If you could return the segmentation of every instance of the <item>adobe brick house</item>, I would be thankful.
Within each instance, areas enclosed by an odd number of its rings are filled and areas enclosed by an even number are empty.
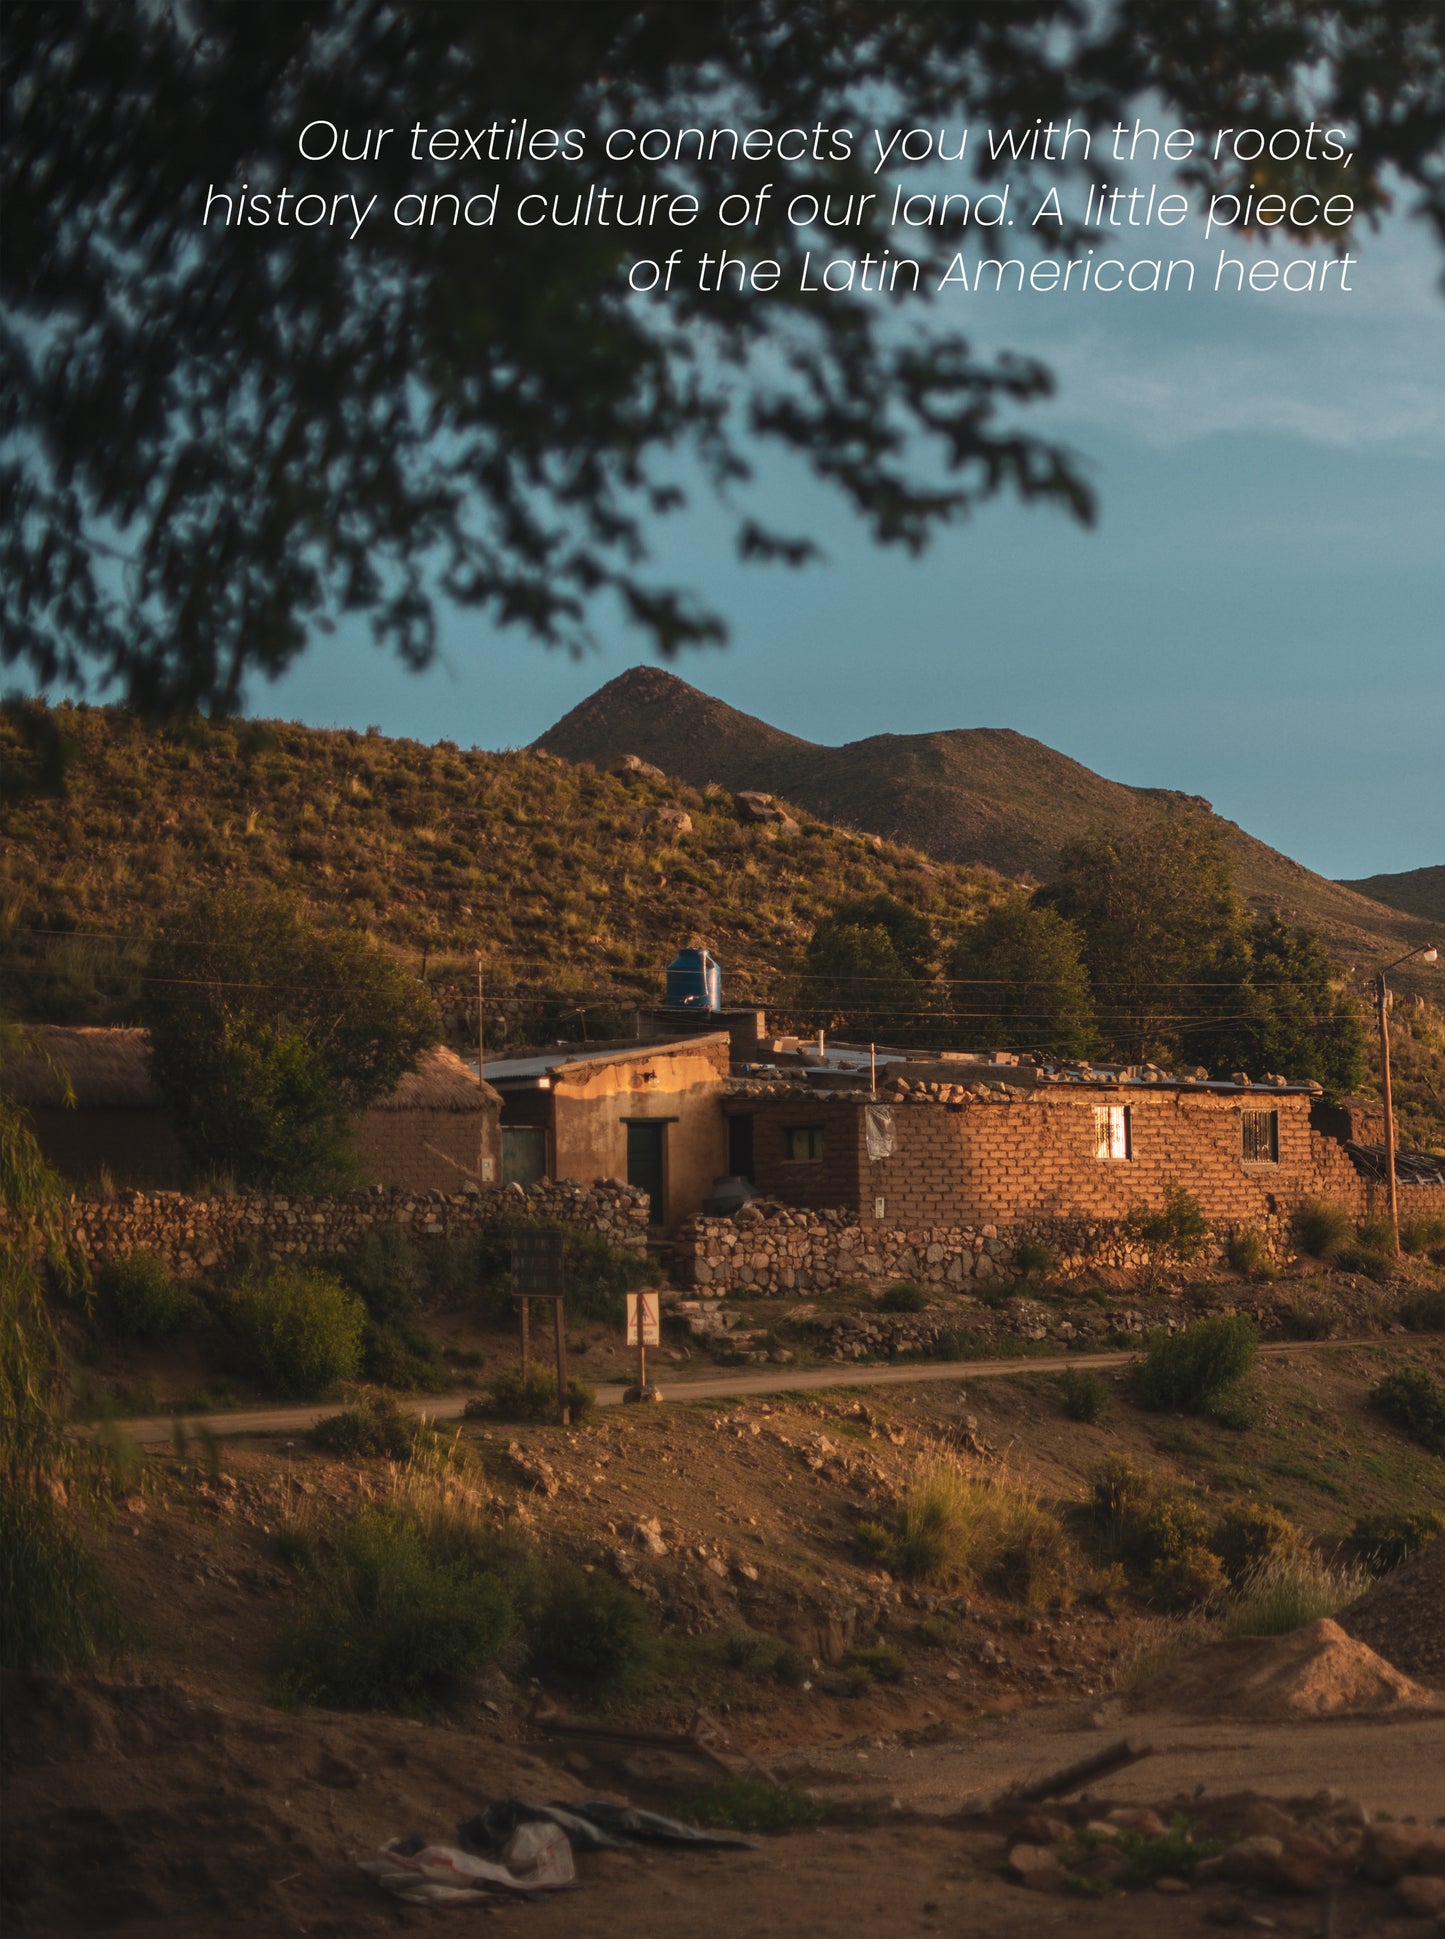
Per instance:
[[[763,1195],[797,1207],[837,1210],[861,1227],[912,1228],[1041,1226],[1056,1222],[1113,1224],[1139,1204],[1158,1205],[1171,1182],[1188,1189],[1216,1229],[1251,1225],[1279,1231],[1302,1198],[1339,1200],[1359,1217],[1373,1208],[1379,1178],[1350,1140],[1368,1127],[1368,1107],[1325,1107],[1315,1086],[1284,1083],[1257,1085],[1099,1072],[1080,1075],[1013,1067],[987,1077],[909,1065],[910,1078],[889,1080],[874,1106],[865,1092],[786,1083],[734,1085],[726,1102],[734,1159],[747,1155],[747,1175]],[[1445,1211],[1445,1185],[1401,1181],[1401,1213]]]
[[[180,1191],[190,1182],[190,1167],[147,1067],[147,1032],[131,1028],[39,1026],[27,1033],[33,1047],[3,1071],[4,1088],[25,1108],[43,1155],[71,1187],[94,1187],[104,1171],[116,1187]],[[440,1046],[425,1053],[416,1070],[404,1076],[394,1092],[367,1111],[354,1126],[351,1145],[359,1184],[455,1192],[469,1181],[490,1187],[500,1182],[500,1098],[454,1054]],[[52,1063],[68,1075],[76,1102],[69,1108]]]
[[[501,1095],[502,1182],[530,1184],[545,1176],[590,1181],[613,1178],[649,1191],[655,1225],[670,1225],[696,1214],[726,1166],[727,1148],[722,1099],[730,1068],[730,1038],[724,1030],[664,1042],[638,1041],[586,1046],[566,1046],[485,1062],[486,1079]]]

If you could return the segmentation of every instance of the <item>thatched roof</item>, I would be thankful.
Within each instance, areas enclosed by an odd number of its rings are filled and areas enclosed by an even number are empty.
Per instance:
[[[44,1025],[25,1028],[14,1060],[7,1056],[0,1078],[4,1090],[21,1104],[31,1107],[59,1106],[64,1102],[65,1082],[68,1077],[78,1107],[144,1110],[164,1108],[147,1070],[148,1035],[143,1029]]]
[[[148,1039],[144,1029],[82,1026],[37,1026],[25,1029],[19,1051],[0,1071],[0,1086],[21,1104],[31,1108],[61,1105],[64,1099],[64,1077],[68,1077],[79,1109],[161,1110],[162,1102],[151,1081],[147,1065]],[[424,1053],[417,1070],[404,1076],[394,1092],[372,1109],[472,1111],[500,1102],[498,1094],[450,1050],[439,1046]]]

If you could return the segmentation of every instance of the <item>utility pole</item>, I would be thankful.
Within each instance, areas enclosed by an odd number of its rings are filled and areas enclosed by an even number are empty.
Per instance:
[[[483,1079],[484,1034],[483,1025],[483,960],[480,952],[477,952],[475,961],[478,1015],[478,1073],[479,1081]]]
[[[1392,1085],[1388,1022],[1390,998],[1386,977],[1389,972],[1418,956],[1426,963],[1438,961],[1438,949],[1434,944],[1418,946],[1379,971],[1375,979],[1382,1073],[1382,1088],[1385,1122],[1385,1144],[1389,1213],[1395,1255],[1400,1254],[1396,1166],[1396,1141],[1392,1099]]]

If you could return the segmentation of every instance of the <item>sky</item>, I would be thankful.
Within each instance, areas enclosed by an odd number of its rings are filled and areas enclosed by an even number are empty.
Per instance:
[[[1438,258],[1424,229],[1398,218],[1352,239],[1351,291],[1070,295],[951,292],[944,301],[981,352],[1006,346],[1038,355],[1055,370],[1059,394],[1020,420],[1084,456],[1102,508],[1092,531],[1051,510],[994,502],[914,560],[873,546],[845,507],[791,462],[768,457],[758,473],[758,504],[821,541],[825,560],[800,571],[738,564],[729,521],[704,497],[657,529],[657,554],[669,581],[689,586],[729,622],[730,645],[685,653],[671,669],[706,692],[791,732],[821,742],[958,727],[1008,727],[1045,742],[1113,780],[1206,796],[1219,812],[1323,875],[1348,878],[1445,862],[1445,306]],[[526,744],[605,681],[648,658],[645,642],[620,619],[598,614],[599,650],[577,662],[457,610],[443,613],[440,661],[420,676],[384,658],[359,628],[320,638],[281,681],[252,690],[250,712],[494,749]],[[1219,248],[1193,225],[1162,240],[1136,240],[1122,255],[1192,254],[1209,285]]]

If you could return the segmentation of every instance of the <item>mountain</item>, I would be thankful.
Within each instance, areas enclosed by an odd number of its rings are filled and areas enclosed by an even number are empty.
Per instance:
[[[639,666],[613,679],[558,721],[534,745],[572,761],[603,765],[632,753],[699,788],[712,780],[729,788],[767,790],[832,821],[910,845],[941,861],[992,868],[1007,875],[1047,881],[1066,842],[1190,801],[1212,813],[1209,803],[1168,790],[1132,787],[1107,780],[1071,758],[1012,730],[975,728],[874,736],[837,747],[811,743],[722,703],[662,669]],[[1238,883],[1251,904],[1317,928],[1343,963],[1363,969],[1429,938],[1420,912],[1316,875],[1219,817],[1234,857]]]
[[[1394,874],[1384,873],[1361,879],[1343,882],[1341,886],[1398,910],[1419,917],[1439,929],[1445,926],[1445,865],[1436,865]],[[1439,939],[1445,945],[1445,935]]]

